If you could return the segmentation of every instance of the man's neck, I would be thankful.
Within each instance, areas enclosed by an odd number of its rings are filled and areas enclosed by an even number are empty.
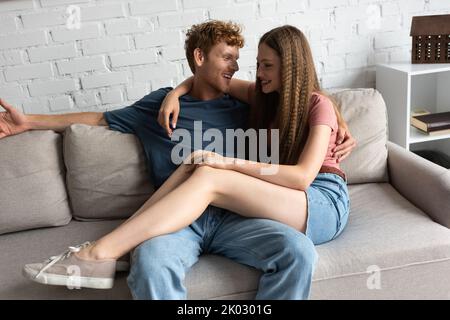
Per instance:
[[[225,94],[224,93],[210,86],[202,80],[198,78],[194,77],[194,80],[191,91],[188,94],[193,97],[200,100],[211,100],[216,99],[221,97]]]

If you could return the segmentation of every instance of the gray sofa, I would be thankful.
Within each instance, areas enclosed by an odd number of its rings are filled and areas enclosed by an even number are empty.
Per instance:
[[[348,225],[342,234],[333,241],[317,246],[319,257],[312,285],[311,299],[450,299],[450,172],[387,141],[386,108],[381,95],[373,89],[348,89],[332,93],[341,106],[342,112],[358,142],[358,147],[342,165],[348,175],[351,200],[351,210]],[[126,283],[126,273],[119,273],[114,288],[110,290],[77,289],[42,285],[31,282],[21,275],[21,268],[26,263],[37,262],[61,252],[69,246],[97,238],[109,231],[134,212],[153,192],[144,163],[144,154],[136,137],[109,130],[104,127],[73,125],[62,134],[51,131],[33,131],[0,140],[0,299],[131,299]],[[219,256],[204,255],[188,274],[185,280],[189,299],[250,299],[254,297],[258,284],[259,272]]]

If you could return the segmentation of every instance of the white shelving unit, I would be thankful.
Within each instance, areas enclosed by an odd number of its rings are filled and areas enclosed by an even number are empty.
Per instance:
[[[450,64],[412,64],[406,61],[405,63],[385,64],[376,65],[376,88],[382,95],[386,103],[388,113],[389,133],[389,139],[399,145],[409,150],[420,150],[424,149],[440,151],[445,153],[450,156],[450,134],[440,135],[426,135],[410,125],[410,118],[413,111],[419,109],[426,109],[432,113],[450,111]]]

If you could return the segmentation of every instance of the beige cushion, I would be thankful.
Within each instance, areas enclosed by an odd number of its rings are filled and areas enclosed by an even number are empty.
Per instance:
[[[331,299],[339,298],[344,299],[448,299],[450,284],[448,280],[448,272],[441,272],[450,266],[450,230],[434,222],[424,212],[417,208],[401,195],[388,183],[349,185],[351,208],[348,224],[340,236],[333,241],[317,246],[319,259],[314,276],[314,283],[312,289],[312,298]],[[381,290],[375,290],[368,287],[367,282],[373,283],[373,270],[379,270]]]
[[[350,156],[341,163],[341,168],[346,172],[349,184],[359,183],[380,182],[384,182],[388,181],[387,167],[387,124],[386,105],[380,93],[374,89],[345,89],[331,92],[331,96],[337,101],[341,108],[341,112],[348,125],[353,136],[357,141],[357,148],[354,149]]]
[[[41,227],[66,225],[71,219],[71,214],[64,182],[64,167],[62,159],[62,139],[60,135],[52,131],[31,131],[5,138],[0,140],[0,234]]]
[[[125,134],[110,130],[106,127],[98,127],[76,124],[66,129],[64,133],[64,157],[67,169],[67,187],[71,202],[74,217],[80,220],[93,219],[113,219],[130,217],[150,197],[153,191],[145,165],[144,152],[136,136],[129,134]]]

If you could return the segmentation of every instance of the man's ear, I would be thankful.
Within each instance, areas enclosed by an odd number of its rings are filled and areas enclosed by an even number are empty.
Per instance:
[[[193,53],[195,64],[198,67],[202,66],[203,63],[205,59],[205,57],[203,52],[200,48],[196,48]]]

